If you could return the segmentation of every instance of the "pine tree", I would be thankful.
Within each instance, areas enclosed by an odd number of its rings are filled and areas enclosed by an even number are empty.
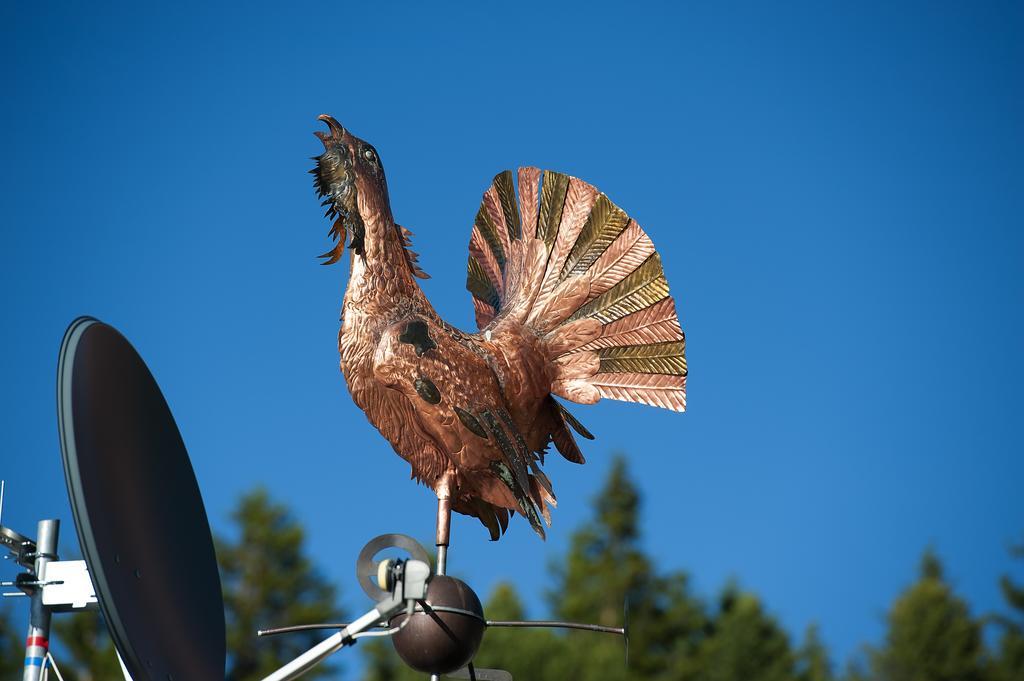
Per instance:
[[[489,628],[486,633],[480,650],[475,660],[476,667],[502,669],[511,673],[514,679],[534,679],[538,680],[564,678],[575,678],[571,674],[566,677],[564,668],[567,656],[570,652],[567,647],[565,638],[549,629],[527,629]],[[522,620],[528,618],[522,603],[512,584],[503,583],[496,586],[484,606],[487,618],[493,620]]]
[[[999,641],[997,657],[993,660],[992,674],[995,681],[1024,681],[1024,584],[1015,583],[1008,575],[1003,575],[1000,580],[1000,587],[1006,602],[1012,613],[1011,617],[998,617],[997,622],[1002,625],[1003,631]],[[1011,555],[1024,560],[1024,544],[1011,547]]]
[[[821,639],[817,624],[811,624],[806,629],[803,643],[797,653],[798,669],[798,681],[832,681],[833,677],[831,664],[827,650]]]
[[[698,648],[699,669],[698,678],[702,681],[796,681],[795,660],[786,634],[771,616],[765,613],[757,596],[740,590],[735,584],[729,584],[721,595],[717,611],[710,625],[709,634]]]
[[[228,656],[227,681],[251,681],[265,676],[314,645],[323,638],[323,632],[315,631],[281,635],[260,639],[256,638],[256,629],[289,624],[344,621],[337,607],[335,590],[317,571],[305,553],[303,529],[284,506],[272,502],[264,490],[257,490],[242,497],[231,517],[238,528],[237,541],[220,538],[216,540],[226,612]],[[331,674],[334,669],[331,665],[321,664],[303,677],[311,679]]]
[[[866,669],[864,657],[864,653],[870,651],[870,649],[864,650],[863,648],[855,658],[848,661],[841,679],[844,681],[872,681],[871,677]]]
[[[702,606],[690,595],[687,577],[681,572],[659,575],[640,546],[640,493],[628,474],[625,458],[618,456],[613,462],[607,481],[595,500],[595,519],[572,534],[568,556],[555,567],[557,589],[549,594],[553,611],[562,619],[618,626],[622,624],[624,606],[628,601],[630,614],[629,675],[652,680],[686,678],[692,671],[693,654],[705,623]],[[621,639],[585,632],[570,632],[567,637],[572,655],[567,657],[574,668],[572,678],[615,680],[627,678]]]
[[[888,613],[888,630],[883,648],[870,653],[872,674],[880,681],[974,681],[983,678],[983,649],[979,622],[971,617],[966,603],[955,595],[944,579],[942,565],[935,553],[929,549],[922,556],[919,580],[899,596]]]

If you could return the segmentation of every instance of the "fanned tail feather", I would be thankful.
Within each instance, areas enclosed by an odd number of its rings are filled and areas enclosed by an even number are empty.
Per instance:
[[[603,397],[684,411],[686,379],[685,340],[656,246],[640,226],[601,192],[585,182],[563,174],[531,168],[518,169],[519,192],[516,197],[511,170],[499,174],[485,194],[471,239],[468,287],[473,295],[480,329],[511,316],[543,336],[554,371],[552,393],[573,401],[592,404]],[[560,412],[552,441],[569,460],[582,458]]]

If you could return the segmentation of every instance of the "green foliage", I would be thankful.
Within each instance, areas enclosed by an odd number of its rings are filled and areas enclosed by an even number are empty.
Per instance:
[[[640,546],[640,493],[628,474],[625,459],[619,455],[613,462],[608,479],[595,499],[595,519],[572,534],[568,556],[554,566],[557,589],[549,594],[551,609],[562,619],[620,626],[623,620],[624,603],[628,602],[630,614],[630,673],[645,680],[684,678],[691,673],[693,655],[705,627],[703,606],[691,596],[686,575],[680,572],[659,575]],[[581,678],[627,679],[622,640],[585,632],[571,632],[567,637],[574,652],[573,665]]]
[[[698,649],[698,678],[704,681],[795,681],[795,657],[791,650],[787,636],[774,619],[765,613],[757,596],[741,591],[736,585],[729,585],[720,598],[717,612],[711,623],[709,636],[704,639]]]
[[[323,632],[313,631],[257,639],[257,629],[291,624],[342,621],[342,615],[336,605],[336,590],[320,576],[304,552],[304,530],[284,506],[272,502],[264,490],[257,490],[242,497],[231,517],[239,531],[235,542],[219,537],[216,541],[226,608],[228,659],[227,681],[251,681],[265,676],[314,645],[323,638]],[[336,670],[330,665],[320,665],[303,677],[310,679],[326,676]]]
[[[797,678],[801,681],[832,681],[833,677],[831,664],[828,652],[820,636],[817,624],[811,624],[806,629],[804,639],[797,653]]]
[[[984,679],[982,641],[980,623],[971,617],[966,603],[954,595],[944,579],[941,564],[935,553],[928,549],[922,557],[919,580],[898,597],[888,613],[888,630],[883,648],[870,652],[872,676],[879,681],[971,681]]]
[[[865,668],[862,659],[859,658],[850,660],[847,664],[843,677],[843,681],[870,681],[871,678]]]
[[[991,668],[993,681],[1024,681],[1024,585],[1013,581],[1009,575],[1003,575],[1000,580],[1000,587],[1005,601],[1011,612],[1010,617],[1001,617],[996,619],[1003,629],[998,645],[998,650]],[[1024,544],[1011,547],[1011,553],[1015,558],[1024,559]]]
[[[481,668],[494,668],[507,670],[512,673],[514,679],[574,678],[572,673],[566,673],[564,666],[569,650],[564,638],[549,629],[492,628],[487,631],[481,648],[475,660],[475,665]],[[494,620],[521,620],[527,618],[527,614],[512,584],[503,583],[496,586],[485,605],[485,612],[488,618]]]

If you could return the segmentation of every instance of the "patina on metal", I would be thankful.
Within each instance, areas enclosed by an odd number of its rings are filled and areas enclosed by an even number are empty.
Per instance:
[[[436,405],[441,401],[441,395],[435,384],[429,379],[425,377],[418,377],[415,382],[414,385],[419,396],[428,403]]]
[[[404,331],[399,337],[400,342],[409,344],[413,346],[418,357],[422,357],[424,353],[437,347],[436,343],[431,339],[426,321],[418,320],[414,320],[407,324]]]
[[[464,426],[469,430],[480,437],[486,439],[489,437],[486,431],[477,418],[468,412],[456,406],[454,410],[456,414]]]

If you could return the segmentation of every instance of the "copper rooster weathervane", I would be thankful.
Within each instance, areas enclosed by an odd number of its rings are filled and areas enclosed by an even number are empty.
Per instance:
[[[320,115],[330,131],[315,133],[326,147],[313,170],[315,188],[334,221],[329,233],[337,242],[324,264],[338,262],[348,236],[352,262],[339,335],[340,367],[354,401],[412,469],[413,476],[433,489],[438,498],[439,573],[443,573],[451,510],[478,518],[496,540],[507,528],[511,512],[519,512],[542,538],[556,502],[551,482],[541,469],[549,442],[571,463],[585,462],[570,428],[586,439],[594,437],[553,396],[586,405],[608,398],[684,411],[687,369],[684,338],[658,253],[643,229],[596,188],[574,177],[530,167],[518,169],[518,194],[510,170],[499,174],[484,194],[470,238],[467,287],[472,295],[479,332],[466,333],[446,323],[435,311],[415,279],[425,277],[410,246],[411,232],[394,222],[382,163],[373,147],[344,129],[332,116]]]

